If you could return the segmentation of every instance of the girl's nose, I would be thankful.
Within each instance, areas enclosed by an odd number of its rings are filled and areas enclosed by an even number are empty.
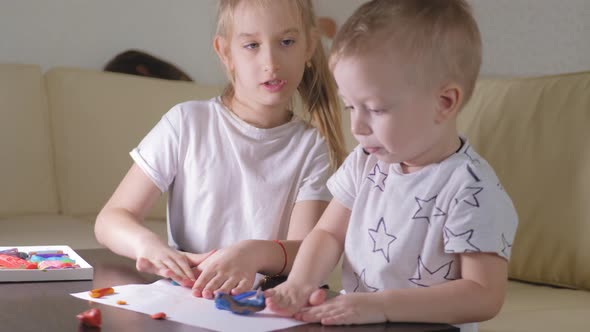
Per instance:
[[[277,57],[278,55],[275,50],[271,49],[267,49],[263,62],[263,70],[266,72],[275,72],[279,70],[280,68],[279,61]]]

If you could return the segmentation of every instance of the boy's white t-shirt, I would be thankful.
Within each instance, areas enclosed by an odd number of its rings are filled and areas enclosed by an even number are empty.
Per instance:
[[[168,191],[168,244],[183,251],[199,253],[228,246],[244,239],[286,239],[292,210],[296,202],[308,200],[330,200],[331,196],[325,185],[331,173],[327,146],[318,131],[294,115],[291,121],[281,126],[269,129],[261,129],[250,125],[240,119],[223,106],[219,97],[206,101],[190,101],[174,106],[159,122],[130,154],[135,162],[152,180],[162,192]]]
[[[346,236],[343,264],[342,283],[346,292],[374,292],[385,289],[427,287],[461,278],[460,253],[488,252],[509,259],[518,219],[511,200],[504,190],[491,166],[465,141],[459,151],[440,163],[430,165],[416,172],[404,175],[399,164],[388,164],[380,161],[372,155],[366,155],[360,146],[355,149],[336,173],[328,180],[328,186],[335,199],[352,211]]]

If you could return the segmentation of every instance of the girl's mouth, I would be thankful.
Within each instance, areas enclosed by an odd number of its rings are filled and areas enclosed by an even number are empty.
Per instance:
[[[284,80],[274,79],[276,80],[265,81],[267,82],[262,83],[262,86],[266,89],[271,92],[277,92],[281,90],[286,84],[286,81]]]

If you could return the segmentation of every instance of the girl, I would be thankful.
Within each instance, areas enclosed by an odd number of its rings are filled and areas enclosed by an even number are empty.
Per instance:
[[[252,288],[256,272],[272,275],[287,275],[300,242],[316,223],[331,197],[324,183],[342,161],[344,152],[336,92],[322,47],[316,47],[318,38],[311,0],[220,0],[217,33],[214,39],[214,48],[225,67],[230,81],[222,96],[206,101],[190,101],[174,106],[130,154],[135,162],[97,218],[95,233],[98,241],[120,255],[136,259],[138,270],[168,277],[192,289],[194,295],[212,299],[214,292],[239,293]],[[168,190],[168,246],[142,224],[142,219],[160,194]],[[293,98],[297,90],[309,119],[305,122],[292,112]]]

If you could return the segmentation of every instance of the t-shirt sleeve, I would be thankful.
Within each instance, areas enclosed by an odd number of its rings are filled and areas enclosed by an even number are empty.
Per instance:
[[[335,199],[346,207],[351,210],[355,201],[357,194],[359,185],[358,184],[359,173],[362,171],[364,163],[364,155],[360,146],[357,146],[344,162],[332,177],[328,181],[327,186]]]
[[[326,182],[331,173],[329,153],[326,143],[319,138],[318,142],[307,157],[309,161],[305,167],[303,179],[299,188],[296,201],[298,202],[302,201],[313,200],[331,201],[332,197],[326,186]]]
[[[178,131],[174,124],[179,122],[174,120],[178,115],[178,110],[179,106],[176,106],[165,114],[152,130],[147,134],[137,147],[130,152],[130,155],[134,161],[154,183],[158,187],[161,192],[166,192],[176,176],[178,164],[179,138]]]
[[[486,175],[485,170],[475,174],[477,170],[471,169],[478,181],[470,181],[459,187],[449,210],[449,214],[443,230],[445,252],[450,253],[495,253],[504,258],[509,260],[518,222],[516,211],[509,196],[503,189],[495,175]]]

